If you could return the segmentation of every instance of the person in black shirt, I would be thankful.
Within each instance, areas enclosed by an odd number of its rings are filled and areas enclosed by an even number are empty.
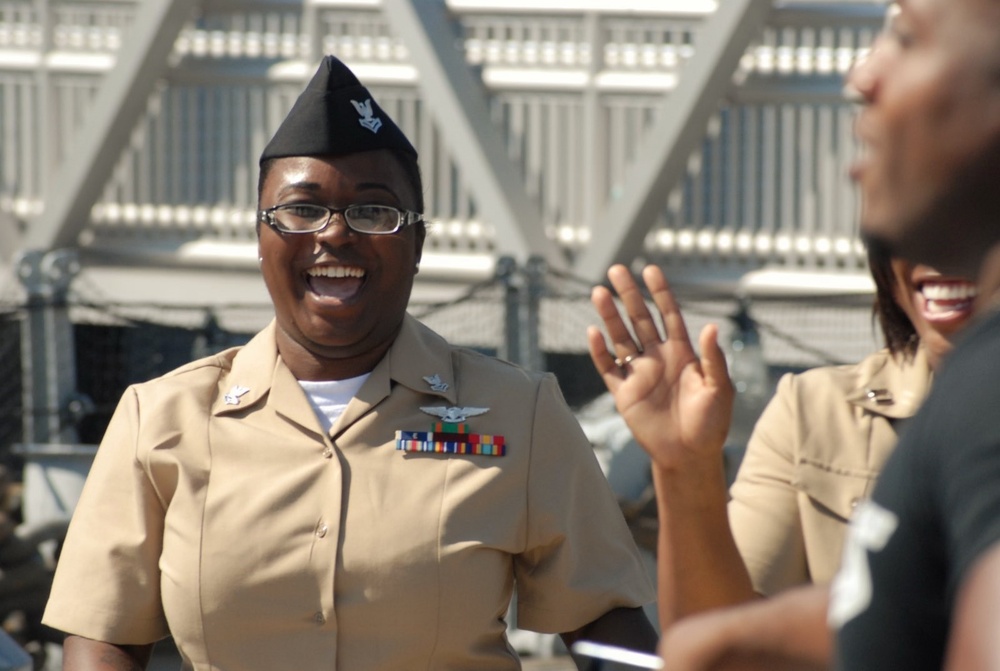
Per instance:
[[[977,278],[977,320],[946,360],[924,407],[903,431],[900,442],[880,476],[871,500],[859,507],[853,518],[842,569],[830,590],[822,586],[801,588],[774,598],[684,619],[667,631],[660,647],[665,669],[764,670],[838,667],[850,671],[943,669],[965,671],[1000,668],[1000,442],[1000,116],[1000,0],[898,0],[887,12],[888,23],[865,62],[850,74],[849,83],[863,102],[855,130],[866,150],[850,172],[862,193],[861,235],[896,256],[934,267],[951,275]],[[828,624],[836,632],[831,652]],[[639,353],[621,359],[626,367]]]
[[[895,254],[954,273],[977,277],[979,287],[978,320],[947,360],[924,406],[904,432],[869,501],[854,514],[841,570],[832,588],[829,620],[837,630],[837,666],[844,669],[997,669],[1000,660],[1000,495],[1000,203],[1000,0],[901,0],[890,8],[887,28],[866,65],[852,81],[866,103],[857,121],[857,134],[869,150],[851,172],[862,191],[862,234],[887,246]]]

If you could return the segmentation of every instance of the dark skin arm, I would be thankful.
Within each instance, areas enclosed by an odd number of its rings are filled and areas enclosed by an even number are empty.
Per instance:
[[[627,267],[617,264],[608,270],[608,279],[626,310],[623,318],[609,289],[596,286],[591,299],[607,330],[610,344],[594,326],[587,331],[592,361],[615,400],[616,406],[637,441],[650,454],[659,515],[658,576],[660,626],[666,629],[686,615],[756,599],[754,589],[730,528],[727,509],[728,493],[722,463],[722,451],[731,421],[734,393],[715,325],[702,330],[697,353],[690,339],[682,313],[660,268],[648,265],[642,277],[660,315],[650,312],[640,287]],[[644,353],[623,369],[614,360],[639,351]],[[662,322],[665,332],[662,336],[657,322]]]
[[[658,636],[645,614],[642,608],[614,608],[592,622],[577,630],[559,634],[568,649],[577,640],[589,640],[651,653],[655,653],[658,642]],[[588,669],[587,662],[573,658],[579,669]]]
[[[146,669],[153,649],[153,644],[139,645],[118,645],[71,635],[65,639],[63,647],[63,671],[142,671]]]
[[[997,596],[1000,592],[1000,544],[995,544],[974,563],[963,580],[954,608],[945,667],[949,671],[995,671],[1000,668],[1000,641],[996,635],[996,624],[1000,615],[1000,600]]]

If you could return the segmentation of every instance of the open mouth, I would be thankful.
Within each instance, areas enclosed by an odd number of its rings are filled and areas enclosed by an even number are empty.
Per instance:
[[[921,298],[921,310],[925,319],[935,322],[950,321],[965,319],[971,316],[975,299],[978,294],[977,286],[967,281],[943,278],[930,278],[918,283],[917,290]]]
[[[311,292],[317,297],[324,300],[346,301],[357,295],[366,280],[366,272],[361,268],[349,266],[315,266],[306,270],[306,282]]]

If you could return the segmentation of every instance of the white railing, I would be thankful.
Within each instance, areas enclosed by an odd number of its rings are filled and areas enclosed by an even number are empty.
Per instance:
[[[174,49],[182,59],[152,99],[110,179],[85,236],[89,244],[142,244],[169,241],[252,241],[257,156],[303,83],[269,80],[266,68],[235,83],[212,79],[211,64],[244,59],[309,60],[319,51],[334,52],[358,68],[385,108],[398,120],[421,152],[432,232],[429,245],[442,253],[490,250],[492,227],[480,219],[462,176],[453,169],[444,135],[424,113],[405,47],[390,32],[377,3],[312,2],[302,12],[270,7],[208,16],[183,32]],[[818,4],[809,11],[779,7],[762,39],[747,51],[733,96],[712,121],[700,154],[692,158],[690,174],[665,200],[659,222],[646,239],[650,257],[856,269],[862,258],[853,232],[857,203],[843,175],[855,152],[850,130],[852,110],[839,97],[839,79],[864,52],[878,27],[878,5],[859,3]],[[576,12],[554,1],[548,13],[535,1],[530,10],[452,0],[463,27],[467,61],[481,69],[511,156],[522,168],[528,192],[539,201],[548,233],[571,251],[587,245],[594,216],[588,193],[595,188],[609,202],[622,191],[624,177],[663,98],[683,74],[684,63],[696,51],[699,28],[713,3],[676,3],[679,9],[634,16]],[[135,3],[122,2],[54,3],[49,22],[40,21],[31,2],[0,2],[0,209],[26,221],[39,212],[42,183],[82,124],[88,103],[128,29]],[[584,164],[583,142],[601,142],[604,159],[597,166]],[[596,111],[602,138],[592,137],[587,111]]]

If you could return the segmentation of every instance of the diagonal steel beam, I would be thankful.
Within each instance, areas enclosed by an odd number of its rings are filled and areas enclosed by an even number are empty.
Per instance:
[[[168,58],[181,29],[192,13],[196,0],[144,0],[137,4],[137,14],[117,55],[115,66],[103,79],[84,124],[78,131],[72,147],[66,152],[64,162],[48,182],[43,193],[44,211],[30,226],[25,241],[26,249],[42,250],[76,246],[78,234],[89,222],[91,209],[99,197],[115,164],[129,140],[131,131],[146,108],[148,99],[160,77],[168,68]]]
[[[566,269],[566,261],[555,242],[546,236],[538,203],[527,194],[522,176],[507,155],[500,131],[491,120],[485,87],[480,79],[474,76],[465,58],[460,33],[443,0],[382,0],[384,15],[397,35],[406,45],[412,62],[418,71],[423,103],[434,117],[452,152],[452,158],[461,170],[475,197],[478,208],[497,229],[496,250],[498,254],[513,256],[524,263],[530,255],[542,256],[550,267]]]
[[[573,267],[575,275],[600,283],[608,266],[617,262],[628,263],[641,252],[644,239],[665,202],[667,193],[684,175],[690,157],[704,137],[708,121],[732,85],[732,77],[751,40],[760,35],[771,9],[771,0],[720,0],[718,9],[707,19],[698,34],[695,53],[684,66],[677,86],[664,100],[660,107],[656,123],[647,134],[644,149],[627,175],[623,196],[608,206],[602,224],[592,231],[589,245]]]

